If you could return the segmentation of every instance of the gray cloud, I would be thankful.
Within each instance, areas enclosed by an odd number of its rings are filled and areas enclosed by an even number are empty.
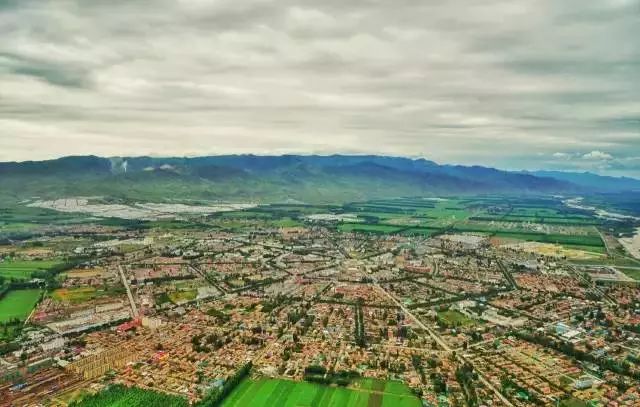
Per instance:
[[[563,168],[640,176],[640,83],[637,79],[640,61],[640,0],[564,1],[510,1],[500,0],[429,2],[411,0],[301,1],[282,0],[80,1],[41,2],[24,0],[0,2],[0,153],[0,160],[36,159],[71,154],[132,155],[142,154],[191,155],[234,153],[374,153],[422,156],[442,162],[475,163],[510,168]],[[583,159],[594,151],[612,159]]]

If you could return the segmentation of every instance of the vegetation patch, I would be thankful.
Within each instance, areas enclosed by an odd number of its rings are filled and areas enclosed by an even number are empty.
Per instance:
[[[176,291],[168,293],[168,297],[172,303],[180,303],[190,301],[196,299],[198,291],[194,289],[190,289],[188,290],[184,290]]]
[[[1,262],[0,263],[0,275],[8,279],[23,280],[30,280],[32,277],[32,273],[39,271],[44,271],[59,265],[61,263],[56,260],[6,260]]]
[[[635,268],[631,268],[619,267],[619,270],[623,272],[626,275],[636,280],[640,280],[640,269]]]
[[[64,302],[78,303],[90,300],[94,298],[98,295],[96,288],[91,286],[85,286],[87,287],[66,288],[62,288],[54,290],[52,294],[52,297],[55,301]]]
[[[186,407],[189,405],[186,399],[168,394],[132,387],[129,388],[121,385],[113,385],[94,395],[86,397],[79,401],[70,403],[70,407],[146,407],[150,406],[175,407]]]
[[[246,406],[259,407],[269,407],[273,406],[286,407],[311,406],[320,407],[336,406],[347,407],[422,407],[421,401],[413,394],[409,388],[398,382],[389,382],[369,381],[348,388],[328,386],[314,383],[274,379],[260,379],[258,380],[245,380],[228,396],[222,404],[223,407],[242,407]],[[379,383],[384,385],[383,390],[379,390]],[[388,383],[392,384],[387,392]]]
[[[40,298],[41,290],[37,289],[26,289],[22,290],[10,290],[0,301],[0,323],[17,319],[20,320],[24,320],[30,313]]]
[[[342,232],[353,232],[372,233],[387,234],[394,233],[398,232],[404,228],[392,225],[374,224],[348,223],[343,223],[338,225],[338,230]]]
[[[443,325],[449,327],[461,327],[473,325],[475,324],[475,321],[458,311],[454,310],[448,310],[444,311],[438,311],[438,322]]]

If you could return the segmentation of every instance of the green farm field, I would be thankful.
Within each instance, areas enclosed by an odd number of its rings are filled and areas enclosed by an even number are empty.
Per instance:
[[[606,249],[595,227],[600,222],[593,217],[567,209],[560,201],[547,198],[505,198],[480,197],[472,199],[453,198],[441,200],[428,200],[417,198],[406,198],[379,200],[347,204],[342,209],[347,213],[354,213],[366,222],[360,223],[343,223],[338,225],[338,230],[344,232],[415,235],[429,236],[441,233],[451,233],[478,232],[504,239],[560,244],[568,248],[586,251],[596,254],[606,254]],[[528,225],[535,222],[543,224],[545,228],[539,231]],[[498,212],[492,213],[496,206],[500,208]]]
[[[619,267],[620,271],[621,271],[628,276],[636,280],[640,280],[640,268],[634,267],[636,268],[623,267]]]
[[[406,219],[411,220],[405,225],[415,225],[416,223],[428,227],[447,227],[454,223],[467,219],[472,213],[461,203],[457,199],[452,199],[437,201],[404,198],[395,200],[382,200],[363,203],[345,205],[344,211],[356,213],[360,217],[376,217],[385,222],[393,221],[397,224],[402,224],[401,220]]]
[[[222,404],[223,407],[242,407],[246,406],[259,407],[269,407],[273,406],[286,407],[296,407],[301,406],[318,407],[418,407],[422,405],[419,399],[413,395],[407,387],[398,382],[387,382],[365,379],[348,388],[332,387],[304,382],[298,382],[275,379],[260,379],[258,380],[245,380],[228,396]]]
[[[28,316],[37,302],[40,296],[40,289],[26,289],[24,290],[10,290],[0,301],[0,322],[8,321],[16,318],[22,320]]]
[[[16,261],[8,261],[0,262],[0,275],[6,278],[12,278],[20,280],[29,280],[31,277],[31,273],[40,270],[46,270],[59,264],[59,262],[55,260],[45,260],[41,261],[37,260],[27,260],[25,261],[20,260]]]
[[[352,232],[375,233],[379,233],[383,234],[390,233],[394,233],[399,231],[403,229],[403,227],[393,225],[377,224],[348,223],[343,223],[338,226],[338,230],[342,232]]]

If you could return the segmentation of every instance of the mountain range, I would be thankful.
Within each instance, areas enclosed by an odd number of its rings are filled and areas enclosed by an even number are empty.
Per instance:
[[[56,198],[74,196],[99,196],[149,201],[176,200],[250,200],[256,202],[338,202],[400,196],[422,196],[476,194],[582,194],[606,192],[640,191],[640,179],[602,176],[590,173],[562,172],[555,171],[517,172],[478,166],[443,165],[424,159],[368,155],[293,155],[271,156],[243,155],[222,155],[199,157],[121,157],[73,156],[43,161],[9,162],[0,163],[0,185],[4,199]]]

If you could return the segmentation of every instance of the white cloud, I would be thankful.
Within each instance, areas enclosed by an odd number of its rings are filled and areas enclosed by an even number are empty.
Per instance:
[[[640,81],[636,81],[640,50],[631,39],[640,36],[633,1],[587,2],[576,0],[553,2],[496,0],[489,2],[418,2],[251,0],[179,1],[160,0],[151,7],[145,1],[84,1],[46,2],[27,0],[0,4],[0,118],[11,125],[0,127],[0,160],[20,160],[89,153],[105,155],[263,153],[316,153],[350,152],[425,156],[435,161],[532,168],[540,164],[540,157],[580,168],[577,163],[640,155]],[[623,171],[640,175],[640,165],[629,159]]]
[[[610,154],[600,151],[595,150],[590,152],[583,155],[582,157],[583,159],[592,160],[609,160],[614,158]]]

